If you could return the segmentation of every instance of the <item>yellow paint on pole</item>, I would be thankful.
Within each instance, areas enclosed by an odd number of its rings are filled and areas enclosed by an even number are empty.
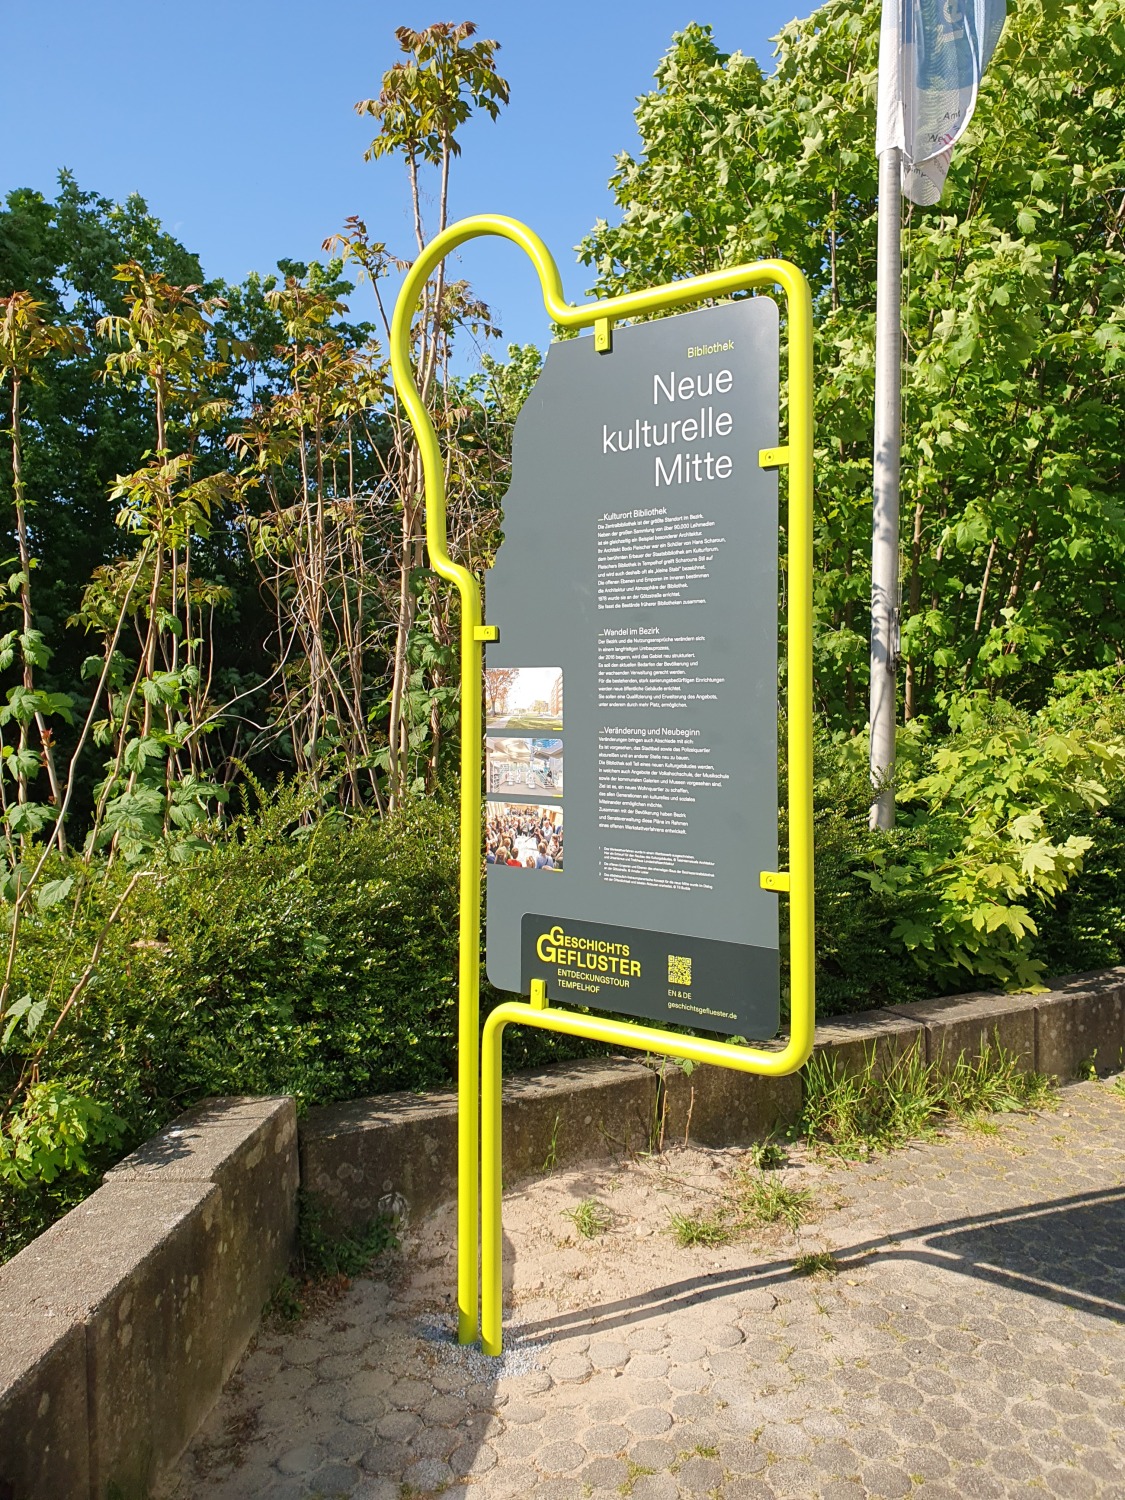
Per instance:
[[[427,545],[433,570],[457,587],[461,601],[461,743],[458,1076],[458,1337],[462,1343],[475,1341],[478,1331],[478,1212],[480,1208],[481,1331],[483,1352],[497,1356],[502,1348],[501,1105],[503,1028],[513,1022],[621,1046],[773,1077],[799,1070],[812,1051],[814,1019],[814,925],[812,798],[812,514],[813,478],[812,306],[808,284],[798,268],[780,259],[742,266],[575,307],[565,301],[557,266],[543,242],[525,225],[500,215],[479,215],[457,222],[434,240],[409,270],[396,303],[391,332],[391,364],[396,387],[413,427],[423,464]],[[787,743],[789,803],[790,1037],[782,1051],[772,1051],[705,1040],[642,1025],[575,1013],[546,1004],[544,990],[533,994],[532,1003],[506,1002],[492,1011],[479,1038],[479,948],[481,871],[482,639],[491,638],[483,624],[477,579],[448,555],[444,469],[437,435],[415,383],[410,358],[410,329],[426,280],[447,254],[467,240],[486,235],[503,237],[524,249],[539,276],[546,312],[553,323],[572,329],[594,326],[599,349],[609,352],[614,322],[754,288],[780,287],[787,304],[789,434],[785,447],[762,454],[766,462],[787,463],[789,476],[788,536]]]

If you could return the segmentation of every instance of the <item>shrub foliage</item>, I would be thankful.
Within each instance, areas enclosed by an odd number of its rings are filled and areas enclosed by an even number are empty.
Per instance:
[[[0,1134],[0,1236],[10,1249],[96,1182],[96,1171],[179,1112],[207,1095],[293,1093],[301,1105],[450,1083],[455,1069],[457,920],[457,819],[451,799],[415,797],[392,816],[335,814],[308,822],[309,788],[287,783],[243,809],[187,862],[167,849],[140,871],[55,855],[51,879],[66,897],[30,906],[12,987],[29,1001],[9,1023],[0,1062],[9,1111]],[[920,721],[904,732],[901,822],[890,836],[867,831],[868,790],[863,742],[822,735],[818,745],[816,797],[818,1009],[824,1015],[968,988],[1034,986],[1046,975],[1125,959],[1122,897],[1125,856],[1125,739],[1119,675],[1104,671],[1061,682],[1048,705],[1034,716],[987,698],[962,703],[951,735],[937,737]],[[512,1029],[507,1042],[510,1067],[584,1053],[589,1046]]]

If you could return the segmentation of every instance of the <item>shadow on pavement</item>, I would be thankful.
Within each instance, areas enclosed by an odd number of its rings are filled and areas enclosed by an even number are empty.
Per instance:
[[[963,1274],[1113,1321],[1124,1322],[1123,1277],[1125,1270],[1125,1187],[1074,1195],[1045,1204],[961,1218],[873,1238],[832,1252],[841,1269],[860,1266],[878,1252],[880,1262],[905,1261]],[[690,1278],[631,1297],[523,1325],[523,1338],[547,1337],[558,1333],[603,1332],[632,1322],[638,1313],[665,1314],[737,1292],[764,1289],[788,1281],[794,1275],[791,1257],[743,1269]]]

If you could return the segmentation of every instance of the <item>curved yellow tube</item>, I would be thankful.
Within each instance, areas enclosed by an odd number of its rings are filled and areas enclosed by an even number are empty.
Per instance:
[[[458,1338],[469,1343],[477,1337],[478,1136],[483,1123],[482,1234],[484,1351],[499,1355],[501,1347],[501,1048],[503,1027],[513,1021],[609,1043],[774,1076],[797,1071],[811,1053],[814,1022],[814,946],[812,791],[812,514],[813,474],[812,309],[808,284],[799,269],[784,260],[763,261],[575,307],[565,301],[558,269],[546,246],[527,226],[501,215],[479,215],[457,222],[432,241],[407,274],[396,303],[391,330],[391,365],[396,388],[413,426],[423,465],[427,546],[433,570],[456,586],[461,600],[461,746],[458,1079]],[[447,543],[444,470],[438,437],[412,375],[411,328],[424,284],[438,264],[461,243],[486,234],[519,244],[536,268],[548,317],[565,328],[610,327],[614,321],[756,287],[779,286],[787,299],[789,427],[788,616],[788,719],[791,1030],[783,1050],[769,1051],[677,1035],[660,1029],[516,1002],[504,1003],[489,1015],[483,1037],[484,1080],[479,1074],[479,952],[481,853],[481,612],[479,584],[473,574],[450,558]]]

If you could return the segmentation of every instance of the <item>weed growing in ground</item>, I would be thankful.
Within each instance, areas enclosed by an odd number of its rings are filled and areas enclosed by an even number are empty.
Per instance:
[[[776,1141],[768,1140],[751,1146],[748,1155],[753,1165],[761,1170],[776,1170],[785,1166],[787,1158],[783,1147]]]
[[[304,1312],[304,1307],[297,1282],[292,1276],[286,1275],[282,1279],[266,1306],[263,1316],[269,1321],[275,1321],[285,1324],[293,1324],[300,1320]]]
[[[697,1213],[692,1214],[674,1213],[669,1218],[670,1229],[678,1244],[686,1248],[695,1246],[710,1247],[725,1245],[733,1238],[736,1228],[725,1211],[720,1210],[711,1214]]]
[[[669,1470],[672,1475],[677,1475],[684,1464],[694,1458],[714,1459],[719,1457],[719,1448],[697,1443],[692,1449],[681,1450],[674,1461],[669,1466]],[[708,1492],[713,1495],[718,1494],[717,1489]]]
[[[961,1052],[949,1073],[942,1073],[942,1058],[935,1067],[935,1096],[938,1110],[960,1119],[979,1112],[1008,1113],[1049,1107],[1054,1103],[1055,1091],[1052,1082],[1044,1075],[1031,1070],[1020,1069],[1017,1057],[993,1041],[974,1059]]]
[[[681,1246],[713,1247],[727,1244],[753,1225],[772,1224],[782,1222],[795,1231],[810,1214],[814,1205],[813,1194],[807,1189],[790,1187],[777,1173],[760,1170],[735,1169],[731,1184],[717,1208],[709,1212],[673,1213],[669,1219],[670,1231]]]
[[[546,1156],[540,1171],[545,1174],[552,1172],[557,1164],[558,1135],[560,1122],[560,1114],[555,1115]]]
[[[593,1198],[588,1198],[579,1203],[575,1208],[562,1211],[564,1216],[570,1219],[579,1233],[583,1238],[592,1239],[609,1229],[612,1225],[613,1217],[610,1209]]]
[[[618,1491],[621,1495],[628,1496],[632,1494],[637,1480],[643,1477],[655,1474],[655,1470],[637,1463],[631,1458],[626,1457],[627,1477],[618,1485]]]
[[[1016,1057],[994,1042],[974,1058],[962,1052],[950,1067],[942,1060],[928,1066],[918,1046],[892,1057],[877,1071],[874,1047],[867,1052],[865,1067],[853,1072],[823,1053],[814,1055],[805,1069],[805,1105],[795,1135],[850,1158],[892,1148],[930,1132],[945,1119],[968,1120],[985,1112],[1000,1113],[1050,1107],[1054,1099],[1053,1085],[1044,1075],[1020,1069]]]
[[[1116,1092],[1125,1097],[1125,1073],[1115,1079],[1113,1086]]]
[[[378,1215],[356,1234],[346,1233],[331,1234],[325,1224],[322,1212],[313,1199],[302,1193],[298,1202],[298,1267],[305,1279],[313,1282],[337,1277],[351,1278],[363,1272],[378,1255],[397,1244],[394,1219],[387,1214]]]
[[[351,1279],[365,1271],[377,1256],[397,1245],[394,1217],[385,1214],[377,1216],[357,1234],[332,1234],[326,1226],[321,1209],[314,1199],[300,1191],[298,1195],[298,1242],[290,1273],[283,1278],[264,1310],[266,1320],[292,1325],[309,1313],[329,1304],[348,1287]]]
[[[808,1216],[812,1207],[812,1195],[807,1189],[790,1187],[776,1173],[735,1171],[733,1198],[736,1210],[743,1223],[771,1224],[782,1221],[795,1231]]]
[[[832,1145],[846,1155],[861,1155],[868,1147],[894,1145],[925,1131],[932,1117],[925,1062],[917,1048],[896,1057],[880,1076],[875,1073],[875,1048],[868,1052],[864,1068],[854,1073],[846,1070],[839,1060],[824,1053],[815,1053],[805,1068],[805,1099],[802,1117],[796,1131],[811,1143]]]
[[[793,1267],[795,1275],[807,1277],[818,1276],[835,1276],[839,1270],[839,1265],[831,1252],[811,1252],[796,1257]]]

